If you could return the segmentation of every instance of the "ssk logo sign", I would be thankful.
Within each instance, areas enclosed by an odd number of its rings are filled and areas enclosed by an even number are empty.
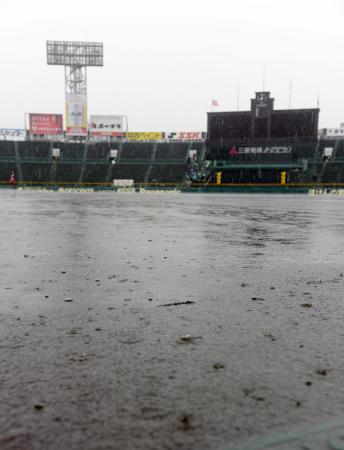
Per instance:
[[[166,139],[171,140],[180,140],[184,141],[193,140],[202,140],[202,132],[173,132],[169,133],[165,134]]]
[[[292,147],[290,146],[273,146],[269,147],[265,146],[267,147],[239,147],[237,151],[241,154],[288,154],[292,152]]]

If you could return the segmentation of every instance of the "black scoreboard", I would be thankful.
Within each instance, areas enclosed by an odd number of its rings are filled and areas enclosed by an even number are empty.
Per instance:
[[[261,92],[257,92],[255,98],[251,100],[251,111],[229,112],[216,112],[208,113],[208,143],[218,145],[230,145],[237,141],[252,142],[262,140],[272,141],[275,139],[287,142],[313,142],[317,140],[318,128],[319,109],[304,109],[274,110],[274,99],[270,97],[270,92],[265,91]]]

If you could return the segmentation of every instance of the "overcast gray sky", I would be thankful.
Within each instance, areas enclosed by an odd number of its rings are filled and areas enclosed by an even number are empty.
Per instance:
[[[127,114],[131,131],[181,131],[206,129],[206,111],[210,110],[211,98],[218,99],[220,110],[237,110],[237,86],[240,85],[240,110],[249,109],[249,99],[263,86],[263,68],[265,64],[265,86],[275,98],[275,108],[288,108],[290,80],[292,84],[292,108],[316,107],[318,95],[320,100],[320,126],[338,126],[344,119],[344,91],[343,22],[344,0],[130,0],[53,0],[0,0],[1,25],[0,70],[0,127],[23,127],[24,112],[64,113],[64,68],[46,65],[46,40],[85,40],[104,42],[104,68],[88,68],[88,114]]]

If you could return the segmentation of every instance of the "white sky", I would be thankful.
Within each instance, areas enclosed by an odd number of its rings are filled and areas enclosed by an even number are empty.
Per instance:
[[[46,66],[46,40],[81,40],[100,41],[104,43],[104,68],[88,68],[88,114],[128,114],[130,131],[167,131],[206,130],[206,111],[210,110],[211,98],[217,99],[220,106],[217,110],[237,110],[237,86],[240,85],[240,110],[247,110],[255,91],[263,89],[263,68],[265,64],[265,86],[275,99],[275,109],[288,108],[290,80],[292,83],[292,108],[316,107],[318,95],[320,100],[320,127],[338,126],[344,119],[344,58],[342,49],[344,33],[344,0],[122,0],[0,0],[1,36],[0,59],[0,127],[23,127],[25,112],[64,113],[64,67]]]

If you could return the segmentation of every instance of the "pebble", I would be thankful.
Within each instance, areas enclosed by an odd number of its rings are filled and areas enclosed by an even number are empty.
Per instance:
[[[192,342],[193,339],[191,335],[187,334],[187,335],[180,337],[180,340],[183,342]]]
[[[181,427],[184,431],[189,430],[191,428],[191,424],[190,417],[187,415],[183,415],[180,419]]]
[[[220,369],[225,368],[225,365],[224,365],[220,363],[216,363],[214,364],[213,365],[213,369],[217,370]]]

